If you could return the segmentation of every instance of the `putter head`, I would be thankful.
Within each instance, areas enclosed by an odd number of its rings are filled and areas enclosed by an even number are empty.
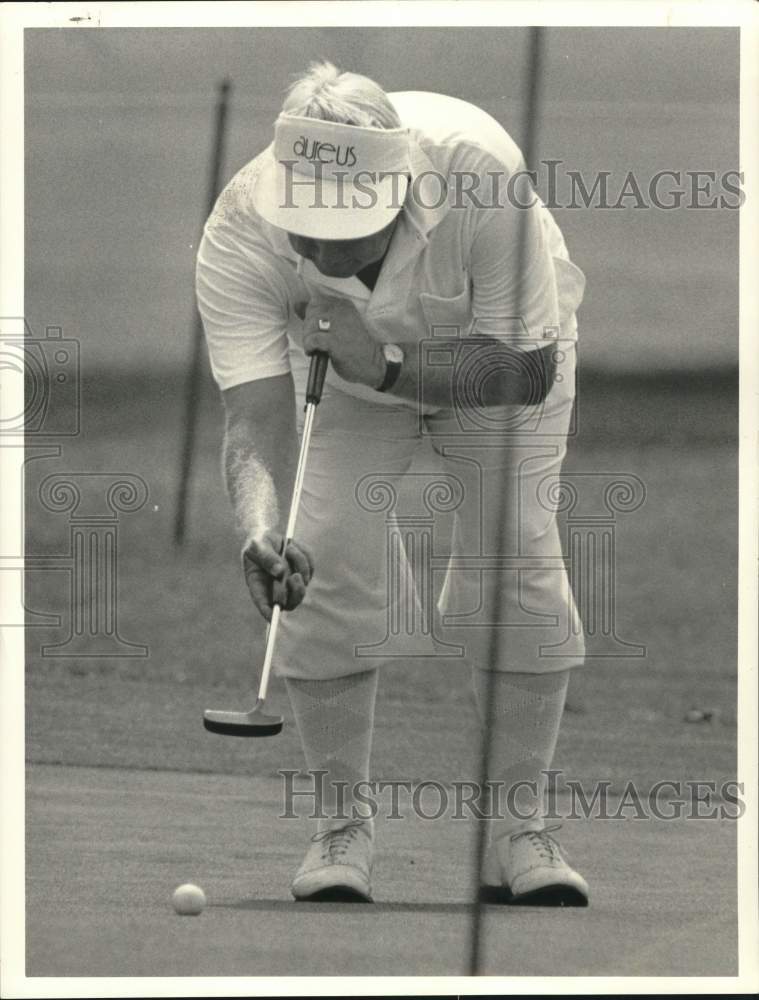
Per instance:
[[[266,715],[263,711],[263,702],[259,699],[253,709],[247,712],[236,712],[216,710],[205,710],[203,723],[206,730],[215,734],[242,737],[261,737],[277,735],[283,729],[283,718],[278,716]]]

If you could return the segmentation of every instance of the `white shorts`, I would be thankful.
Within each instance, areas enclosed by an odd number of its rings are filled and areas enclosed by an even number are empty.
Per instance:
[[[274,663],[279,675],[324,680],[367,670],[397,658],[450,657],[484,669],[537,673],[563,670],[583,663],[584,634],[569,585],[554,510],[544,483],[560,471],[573,409],[575,360],[573,347],[559,368],[560,377],[544,403],[533,407],[448,410],[422,415],[406,405],[374,404],[327,386],[318,408],[295,533],[314,553],[315,571],[302,606],[282,617]],[[296,383],[301,411],[303,386]]]

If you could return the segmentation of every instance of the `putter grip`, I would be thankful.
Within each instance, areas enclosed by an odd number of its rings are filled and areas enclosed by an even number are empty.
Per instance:
[[[311,359],[305,398],[307,403],[318,404],[321,398],[329,359],[329,355],[323,351],[317,351],[312,355]]]

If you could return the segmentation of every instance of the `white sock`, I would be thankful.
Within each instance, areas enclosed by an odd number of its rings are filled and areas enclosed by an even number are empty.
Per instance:
[[[321,779],[324,792],[320,811],[327,816],[318,820],[318,831],[344,826],[354,815],[354,809],[364,816],[368,816],[368,806],[356,801],[352,793],[357,783],[368,781],[378,670],[369,671],[329,680],[303,680],[286,678],[286,684],[309,770],[328,772],[322,779],[314,778],[316,789]]]
[[[545,674],[513,673],[495,673],[490,682],[487,672],[474,668],[472,672],[479,717],[483,725],[488,716],[487,709],[488,684],[492,683],[492,706],[488,781],[501,783],[497,800],[498,817],[489,823],[489,834],[493,840],[526,829],[542,829],[544,825],[546,777],[542,772],[551,766],[558,736],[569,679],[569,670]],[[517,782],[529,782],[532,786],[522,786],[515,790]],[[511,797],[507,796],[507,789],[512,789]]]

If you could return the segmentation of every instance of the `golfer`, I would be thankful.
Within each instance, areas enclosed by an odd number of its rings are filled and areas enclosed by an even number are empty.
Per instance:
[[[198,252],[197,293],[215,379],[222,392],[226,416],[223,467],[240,534],[245,578],[253,603],[268,621],[275,601],[285,610],[274,666],[285,681],[309,770],[326,772],[322,817],[291,887],[296,899],[370,897],[375,823],[366,805],[375,697],[390,604],[405,600],[391,574],[386,518],[367,498],[367,484],[378,482],[385,496],[400,494],[413,460],[416,479],[445,482],[454,519],[448,568],[438,596],[433,635],[447,653],[453,648],[470,671],[481,723],[486,717],[485,694],[491,687],[493,724],[490,780],[502,793],[491,817],[483,884],[502,888],[516,900],[547,904],[586,904],[588,884],[566,861],[544,818],[545,771],[552,763],[571,669],[584,661],[583,634],[565,571],[550,490],[544,487],[560,471],[573,404],[577,310],[585,278],[571,262],[559,229],[526,180],[520,151],[492,117],[464,101],[429,93],[388,94],[370,79],[319,62],[291,87],[275,124],[272,144],[238,172],[217,200]],[[298,452],[298,426],[310,353],[327,351],[330,364],[314,430],[295,537],[282,555],[283,536]],[[492,629],[500,629],[498,662],[492,662]]]

